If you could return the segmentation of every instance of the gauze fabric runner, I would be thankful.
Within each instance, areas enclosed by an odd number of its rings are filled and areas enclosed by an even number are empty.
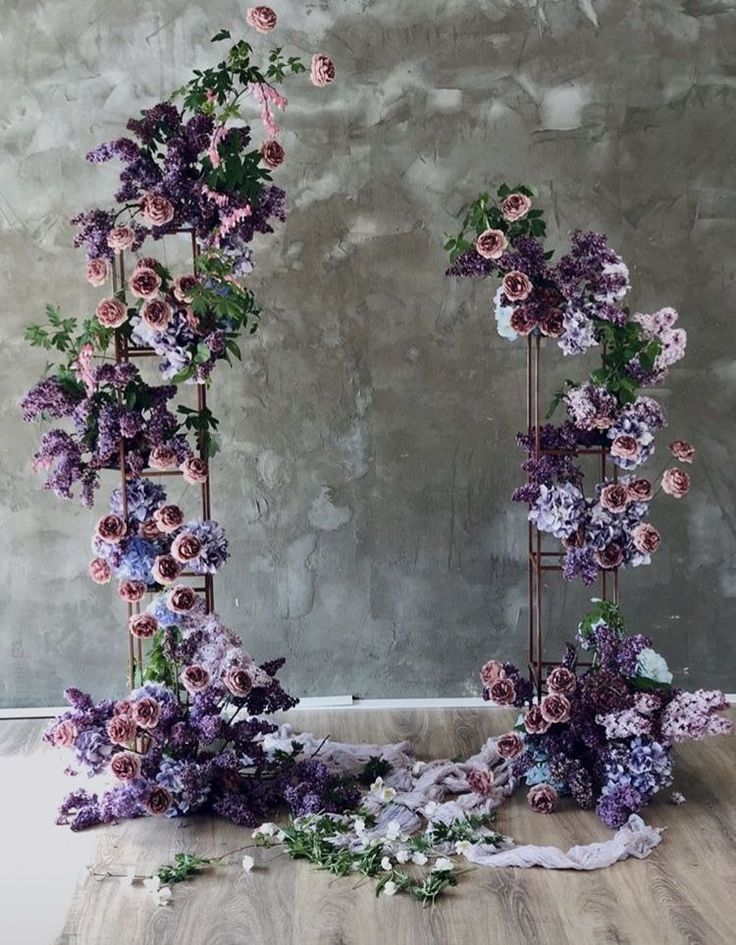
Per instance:
[[[496,749],[497,738],[489,738],[478,752],[463,762],[440,760],[426,762],[416,761],[411,743],[407,741],[389,745],[349,744],[318,738],[310,733],[295,733],[290,725],[282,725],[277,734],[269,736],[269,748],[290,749],[292,740],[300,743],[305,759],[315,755],[336,774],[358,776],[371,758],[382,758],[391,765],[391,770],[383,779],[385,785],[396,790],[396,797],[388,804],[370,793],[365,795],[362,806],[377,818],[376,826],[366,835],[383,836],[390,821],[398,821],[403,832],[411,834],[425,829],[432,822],[451,822],[468,814],[486,814],[498,807],[513,793],[515,786],[508,761],[500,757]],[[647,826],[639,815],[632,815],[610,840],[572,847],[566,851],[550,846],[516,845],[509,837],[501,848],[479,844],[469,849],[464,855],[472,863],[492,868],[504,867],[587,870],[604,868],[629,857],[644,858],[661,842],[661,829]],[[493,784],[485,796],[474,792],[468,781],[469,772],[488,769],[493,773]]]

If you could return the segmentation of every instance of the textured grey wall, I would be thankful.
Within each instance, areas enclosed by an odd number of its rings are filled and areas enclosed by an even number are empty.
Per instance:
[[[651,567],[624,575],[624,603],[635,627],[652,631],[680,678],[736,689],[736,662],[731,644],[736,608],[734,410],[736,379],[734,304],[736,3],[731,0],[571,0],[564,2],[361,0],[276,0],[286,38],[307,53],[319,46],[338,62],[338,83],[326,92],[292,86],[284,140],[290,158],[280,177],[288,189],[291,217],[276,238],[262,244],[255,284],[267,314],[263,332],[249,347],[243,368],[219,372],[211,399],[223,419],[225,450],[214,471],[215,513],[228,526],[234,555],[216,584],[219,607],[257,656],[282,653],[289,658],[286,679],[300,694],[353,692],[370,697],[475,694],[478,664],[493,654],[523,658],[525,608],[524,513],[507,500],[518,476],[513,436],[523,419],[524,350],[497,337],[490,316],[491,286],[445,281],[441,236],[461,203],[485,183],[507,177],[537,183],[557,241],[573,226],[603,228],[631,265],[637,307],[676,306],[690,335],[689,355],[661,393],[675,435],[696,441],[700,454],[690,500],[660,505],[657,519],[667,541]],[[125,645],[119,603],[85,577],[86,553],[94,515],[42,493],[28,468],[38,431],[19,422],[16,401],[41,369],[43,357],[23,349],[21,330],[50,301],[87,313],[97,296],[84,285],[67,218],[109,193],[113,172],[85,165],[80,156],[97,141],[118,134],[126,118],[184,80],[192,66],[210,61],[209,37],[223,24],[235,30],[246,4],[217,0],[204,4],[167,0],[5,0],[0,4],[2,284],[4,361],[0,402],[3,614],[0,632],[0,704],[57,704],[65,681],[84,682],[98,695],[121,687]],[[550,639],[563,640],[585,604],[586,592],[568,587],[550,593]]]

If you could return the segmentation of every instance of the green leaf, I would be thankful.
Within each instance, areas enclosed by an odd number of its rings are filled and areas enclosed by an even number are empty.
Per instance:
[[[231,34],[229,30],[225,29],[222,29],[211,38],[210,42],[214,43],[227,39],[231,38]]]
[[[210,360],[211,356],[211,350],[205,342],[200,342],[197,346],[194,357],[194,362],[197,364],[203,364]]]

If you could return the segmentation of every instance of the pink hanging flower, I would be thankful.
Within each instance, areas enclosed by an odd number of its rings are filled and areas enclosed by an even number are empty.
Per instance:
[[[76,376],[83,383],[88,394],[94,393],[96,386],[96,375],[92,365],[94,354],[94,346],[88,342],[81,347],[77,358],[74,362],[72,366]]]
[[[111,269],[108,260],[102,258],[98,258],[87,261],[85,273],[87,281],[94,287],[101,287],[105,285],[109,279],[111,274]]]
[[[312,56],[310,71],[310,79],[313,85],[317,87],[324,87],[330,84],[334,81],[336,73],[334,62],[329,57],[321,53]]]
[[[255,97],[260,106],[260,116],[268,137],[276,137],[280,130],[273,117],[272,106],[284,110],[288,105],[287,99],[271,86],[261,83],[250,83],[247,91]]]
[[[211,136],[207,153],[213,168],[219,168],[221,161],[218,148],[220,143],[225,140],[228,134],[228,129],[221,125],[214,129]]]
[[[242,220],[246,219],[252,215],[251,205],[247,204],[245,206],[235,209],[221,218],[221,222],[219,230],[219,235],[221,238],[227,236]]]

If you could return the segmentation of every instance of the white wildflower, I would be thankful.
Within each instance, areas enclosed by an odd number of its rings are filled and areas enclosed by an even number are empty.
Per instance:
[[[412,856],[411,851],[405,849],[399,850],[396,854],[396,859],[398,863],[402,864],[406,864],[411,860]]]
[[[383,887],[382,891],[384,895],[389,896],[395,895],[398,890],[397,884],[393,881],[389,880]]]
[[[383,777],[377,777],[370,787],[370,793],[375,799],[384,804],[389,802],[396,797],[396,793],[395,789],[384,785]]]
[[[420,852],[414,852],[411,858],[412,862],[413,863],[420,866],[426,865],[428,857],[424,853]]]
[[[432,872],[448,871],[452,871],[454,868],[452,861],[444,857],[439,857],[435,862],[432,868]]]
[[[455,853],[458,855],[466,855],[468,851],[472,849],[474,845],[468,840],[460,840],[455,842]]]
[[[252,856],[245,854],[242,859],[242,865],[243,869],[246,873],[250,873],[254,868],[255,864],[255,860]]]
[[[381,861],[381,869],[387,872],[392,872],[393,868],[390,857],[384,856]]]
[[[426,818],[431,819],[431,818],[439,807],[438,803],[434,801],[430,801],[423,807],[422,812]]]
[[[150,894],[157,906],[164,906],[169,904],[174,896],[169,886],[161,885],[161,881],[157,874],[144,880],[143,884]]]
[[[395,820],[391,820],[388,825],[385,836],[387,840],[393,841],[401,838],[401,826],[399,822]]]

